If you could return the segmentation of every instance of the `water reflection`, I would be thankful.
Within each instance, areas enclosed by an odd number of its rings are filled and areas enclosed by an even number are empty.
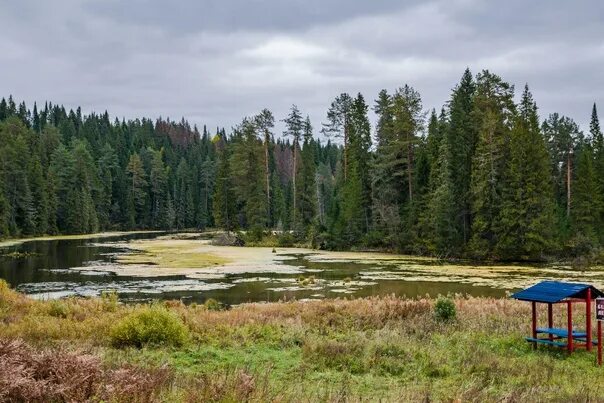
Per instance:
[[[302,255],[292,255],[282,261],[284,265],[303,267],[304,279],[297,274],[279,273],[265,273],[261,275],[249,273],[229,274],[215,278],[192,279],[181,276],[150,278],[119,276],[107,271],[95,269],[103,265],[113,265],[116,254],[126,252],[115,247],[112,242],[156,238],[158,234],[137,233],[102,239],[35,241],[0,249],[0,277],[6,279],[12,287],[38,298],[55,298],[73,295],[84,296],[98,296],[104,290],[115,290],[124,301],[137,301],[153,299],[181,299],[186,302],[202,302],[211,297],[227,304],[260,301],[273,301],[287,299],[304,299],[383,295],[392,294],[412,297],[453,293],[500,297],[505,295],[505,291],[494,287],[480,286],[464,283],[429,281],[408,281],[393,279],[381,279],[366,273],[393,270],[393,263],[370,263],[327,261],[313,261]],[[92,268],[82,270],[83,266]]]

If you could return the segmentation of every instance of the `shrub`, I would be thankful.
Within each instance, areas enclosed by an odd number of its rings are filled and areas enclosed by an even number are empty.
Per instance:
[[[168,384],[170,374],[166,368],[146,369],[127,365],[115,368],[105,368],[102,364],[100,357],[85,353],[56,349],[36,350],[21,340],[0,338],[0,401],[24,402],[28,401],[41,402],[112,401],[149,402],[158,400],[161,389]]]
[[[341,371],[346,370],[352,373],[358,374],[363,373],[367,370],[365,360],[365,351],[364,344],[359,340],[340,340],[318,339],[316,340],[307,340],[303,346],[303,356],[305,361],[313,364],[320,368],[336,369]]]
[[[113,345],[117,347],[133,346],[139,348],[145,345],[165,345],[180,346],[186,343],[189,337],[189,333],[188,329],[179,317],[173,313],[159,306],[153,306],[140,309],[121,320],[110,330],[110,338]]]
[[[435,317],[440,321],[450,321],[456,318],[456,308],[455,304],[452,299],[445,297],[439,297],[436,302],[434,309]]]
[[[371,355],[371,366],[376,368],[381,373],[393,375],[401,375],[405,370],[411,358],[410,354],[401,346],[393,343],[377,344],[372,348]]]
[[[206,308],[207,309],[211,311],[218,311],[222,309],[223,307],[223,305],[218,301],[212,298],[210,298],[205,301],[204,305]]]
[[[48,315],[59,318],[67,318],[67,317],[69,313],[69,309],[68,307],[63,301],[59,300],[52,300],[49,302],[48,309]]]
[[[102,302],[103,310],[107,312],[116,312],[118,305],[118,295],[116,291],[101,291],[101,298]]]
[[[294,245],[294,238],[292,234],[288,232],[284,232],[280,234],[279,234],[277,238],[277,243],[279,247],[289,247]]]
[[[247,232],[245,237],[247,241],[252,242],[260,242],[263,238],[264,234],[263,229],[261,226],[253,226]]]

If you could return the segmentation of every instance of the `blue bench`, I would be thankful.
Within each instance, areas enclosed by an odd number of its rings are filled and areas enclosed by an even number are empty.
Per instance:
[[[524,338],[530,342],[542,343],[559,347],[567,347],[567,343],[563,342],[552,341],[548,339],[543,339],[528,337]]]
[[[563,338],[568,338],[568,331],[567,329],[557,328],[537,328],[537,333],[542,333],[549,334]],[[572,333],[572,337],[575,338],[579,339],[583,339],[587,337],[587,333],[586,332],[578,331],[573,331]]]
[[[568,330],[560,328],[537,328],[536,331],[539,334],[546,334],[554,336],[558,339],[563,338],[568,339]],[[549,339],[541,338],[526,337],[526,341],[545,344],[552,345],[560,347],[567,347],[568,344],[565,342],[554,341]],[[587,333],[583,331],[573,331],[572,334],[573,340],[581,342],[587,342]],[[598,343],[597,339],[593,338],[591,342],[593,345],[597,345]]]

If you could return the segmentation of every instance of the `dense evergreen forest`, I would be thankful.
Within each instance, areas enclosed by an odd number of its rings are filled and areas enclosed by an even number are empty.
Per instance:
[[[288,115],[281,118],[286,131],[275,133],[275,117],[268,109],[244,120],[230,131],[193,127],[185,120],[111,120],[108,113],[87,115],[50,103],[30,109],[25,103],[17,104],[12,97],[0,101],[0,238],[66,233],[84,233],[112,229],[201,229],[212,227],[244,231],[259,238],[269,229],[284,230],[290,242],[308,242],[315,246],[337,249],[354,247],[381,248],[412,253],[507,260],[600,255],[604,244],[604,139],[594,104],[588,133],[584,133],[571,118],[554,113],[540,122],[536,104],[527,86],[515,103],[513,86],[487,70],[473,76],[467,69],[441,110],[424,111],[420,94],[408,84],[393,91],[382,90],[371,107],[363,96],[343,93],[334,99],[323,122],[313,127],[308,117],[294,105]],[[377,126],[372,130],[368,112],[372,106],[377,116]]]

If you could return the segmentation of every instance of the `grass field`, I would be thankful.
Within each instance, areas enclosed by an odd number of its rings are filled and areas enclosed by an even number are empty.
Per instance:
[[[108,401],[525,401],[598,401],[604,394],[604,369],[595,366],[595,354],[581,351],[569,356],[564,352],[541,348],[534,352],[522,337],[529,332],[530,308],[528,304],[506,299],[454,297],[457,317],[448,321],[436,318],[433,299],[403,299],[395,297],[240,305],[229,310],[216,310],[216,305],[184,305],[177,301],[148,305],[123,305],[111,294],[102,298],[35,301],[10,289],[0,282],[0,400],[59,401],[103,400]],[[565,319],[561,311],[557,318],[561,327]]]

